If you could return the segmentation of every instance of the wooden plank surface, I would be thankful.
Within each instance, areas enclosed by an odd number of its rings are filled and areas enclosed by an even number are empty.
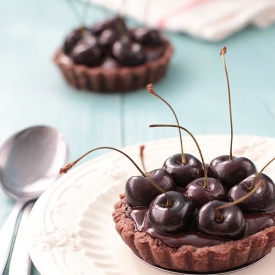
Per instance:
[[[53,53],[61,44],[67,32],[76,26],[76,22],[65,1],[33,0],[0,1],[0,113],[1,123],[0,140],[1,144],[15,132],[34,125],[43,124],[58,128],[66,137],[69,143],[72,160],[89,149],[99,146],[123,147],[147,141],[177,136],[177,129],[149,129],[148,125],[154,123],[176,123],[169,108],[156,98],[148,94],[145,88],[125,94],[105,95],[77,91],[66,84],[52,60]],[[275,55],[275,25],[266,29],[260,30],[250,27],[221,42],[213,43],[198,40],[179,33],[167,33],[175,50],[166,78],[154,86],[157,93],[164,97],[175,109],[181,125],[187,128],[195,135],[229,134],[229,119],[225,76],[219,52],[224,45],[229,49],[226,58],[232,94],[232,108],[235,134],[242,134],[275,137],[275,77],[274,73]],[[0,191],[0,225],[1,227],[15,202]],[[104,19],[105,13],[94,6],[89,13],[89,23]],[[94,153],[90,158],[94,157],[105,152]],[[31,275],[38,275],[35,269]]]

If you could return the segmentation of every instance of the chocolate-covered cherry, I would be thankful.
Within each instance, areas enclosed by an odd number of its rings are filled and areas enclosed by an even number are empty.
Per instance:
[[[132,30],[132,34],[133,40],[142,44],[146,46],[154,46],[154,47],[162,45],[162,39],[159,31],[155,29],[146,27],[143,27]]]
[[[207,203],[211,201],[216,200],[226,201],[227,199],[227,195],[228,191],[226,189],[217,179],[211,178],[208,177],[207,179],[203,178],[200,178],[196,179],[187,185],[183,193],[187,196],[193,200],[194,204],[198,207],[200,207]],[[207,186],[205,186],[205,180],[207,180]]]
[[[237,239],[243,237],[246,229],[246,222],[242,212],[239,207],[235,205],[224,208],[219,210],[219,215],[217,215],[217,207],[225,205],[228,203],[222,201],[214,200],[202,206],[198,213],[197,222],[197,227],[199,232],[212,236],[215,236],[223,238],[227,238],[232,240]]]
[[[248,159],[244,157],[232,157],[231,160],[229,155],[224,155],[218,157],[211,161],[208,167],[208,176],[218,179],[228,190],[252,174],[257,172],[256,166]]]
[[[147,221],[154,229],[160,233],[175,234],[183,232],[187,230],[191,227],[194,218],[194,214],[195,208],[191,200],[186,196],[181,193],[173,191],[170,191],[166,193],[170,198],[172,203],[171,207],[167,207],[167,198],[165,194],[159,195],[151,204],[148,211],[147,216]]]
[[[126,183],[125,190],[125,196],[127,204],[132,207],[137,206],[149,206],[153,199],[162,193],[152,185],[151,180],[165,191],[174,190],[177,188],[170,174],[166,171],[162,169],[157,169],[147,173],[150,178],[142,176],[134,176],[128,179]]]
[[[260,180],[264,181],[253,194],[243,201],[238,204],[244,213],[266,212],[275,210],[275,186],[272,180],[266,175],[262,173],[258,176],[258,173],[255,173],[242,181],[231,189],[229,191],[228,196],[230,201],[235,201],[249,193],[253,187],[257,185]]]
[[[186,187],[188,183],[198,178],[203,177],[203,169],[202,164],[197,158],[192,155],[185,153],[184,154],[186,162],[184,165],[182,162],[182,155],[180,154],[176,154],[168,158],[164,163],[163,168],[171,174],[177,186],[182,187]]]
[[[76,64],[83,64],[89,66],[91,66],[101,59],[102,55],[102,51],[98,43],[96,38],[93,36],[86,36],[80,41],[79,41],[72,51],[71,56],[73,60]]]
[[[128,66],[134,66],[139,65],[145,62],[146,58],[145,53],[145,51],[141,44],[134,42],[130,41],[129,37],[125,36],[122,36],[121,39],[115,42],[112,49],[112,53],[114,57],[121,65]]]

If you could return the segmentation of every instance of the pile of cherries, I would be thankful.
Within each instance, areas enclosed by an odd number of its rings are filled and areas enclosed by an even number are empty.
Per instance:
[[[136,213],[132,215],[135,211],[146,210],[144,214],[144,218],[139,225],[146,230],[151,228],[158,233],[166,235],[175,235],[190,231],[196,231],[203,234],[232,240],[241,238],[248,234],[247,224],[246,219],[249,219],[249,215],[255,219],[255,212],[260,218],[261,214],[275,211],[275,186],[272,180],[266,175],[262,173],[257,173],[256,167],[249,159],[242,157],[233,157],[231,160],[229,155],[220,156],[212,160],[209,165],[207,171],[207,185],[205,185],[205,178],[203,174],[204,167],[198,159],[191,155],[185,153],[186,161],[184,165],[181,160],[181,154],[176,154],[167,159],[164,163],[163,167],[147,173],[147,177],[141,176],[132,177],[127,181],[125,189],[126,208],[131,217],[136,217]],[[236,205],[221,207],[239,199],[248,194],[258,182],[261,182],[256,191],[243,201]],[[261,227],[275,225],[275,214],[272,214],[273,220]],[[164,193],[161,192],[154,187],[151,182],[152,180],[163,189]],[[169,199],[171,204],[166,204]],[[218,207],[222,208],[217,212]]]
[[[127,28],[124,20],[122,17],[117,16],[106,21],[100,22],[89,28],[83,26],[74,30],[67,35],[63,47],[63,51],[72,59],[74,63],[93,67],[98,66],[106,61],[113,67],[116,66],[135,66],[158,59],[164,53],[164,41],[159,31],[155,29],[147,27],[143,27],[132,29],[131,30]]]
[[[259,173],[252,161],[244,157],[233,157],[232,152],[233,131],[232,120],[232,115],[230,115],[231,135],[230,154],[219,156],[206,165],[198,143],[192,133],[185,128],[180,126],[176,115],[171,105],[155,92],[151,83],[147,87],[149,93],[159,98],[172,110],[178,125],[150,125],[150,127],[178,127],[181,143],[181,154],[173,155],[165,161],[162,168],[146,173],[141,176],[131,178],[127,181],[125,189],[126,209],[126,214],[135,221],[137,230],[144,231],[163,240],[163,235],[174,235],[187,233],[187,236],[182,236],[182,244],[177,240],[175,245],[195,243],[199,246],[213,245],[217,244],[216,239],[233,240],[248,236],[275,224],[275,186],[272,180],[266,175],[262,173],[265,167],[271,163],[275,158],[270,161]],[[187,132],[193,139],[197,146],[202,161],[189,154],[184,154],[180,130]],[[208,236],[213,236],[215,241],[209,244],[201,234]],[[220,51],[223,58],[226,51],[226,46]],[[227,75],[226,65],[224,61],[225,70]],[[231,109],[231,103],[229,99],[229,106]],[[227,93],[230,95],[230,88]],[[156,190],[156,186],[161,187]]]

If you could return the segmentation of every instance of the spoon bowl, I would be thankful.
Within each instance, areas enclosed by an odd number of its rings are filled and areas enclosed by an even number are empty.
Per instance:
[[[0,274],[3,273],[10,250],[17,218],[26,203],[36,199],[59,177],[59,168],[65,165],[69,159],[69,152],[67,143],[63,135],[54,128],[46,126],[35,126],[26,129],[15,134],[6,141],[0,150],[0,186],[5,193],[16,200],[14,207],[8,218],[0,231]]]

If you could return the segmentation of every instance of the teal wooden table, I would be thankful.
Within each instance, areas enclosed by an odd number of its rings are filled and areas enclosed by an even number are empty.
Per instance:
[[[0,145],[15,132],[27,127],[44,124],[54,127],[63,132],[69,143],[72,160],[92,148],[100,146],[111,146],[119,148],[142,142],[177,136],[177,129],[149,129],[148,125],[154,123],[175,123],[173,115],[167,107],[155,97],[148,94],[145,88],[125,94],[115,94],[111,95],[80,92],[68,86],[61,76],[59,70],[52,61],[53,54],[61,44],[66,34],[77,25],[74,16],[64,1],[34,0],[11,0],[0,3],[0,115],[1,122]],[[181,125],[187,128],[195,135],[230,134],[226,82],[222,63],[219,53],[224,44],[229,49],[226,58],[231,87],[232,107],[235,134],[240,134],[275,137],[275,26],[262,30],[249,27],[221,42],[212,43],[203,41],[178,33],[166,33],[173,45],[175,50],[166,78],[155,86],[155,90],[173,106],[178,116]],[[14,201],[0,191],[0,227],[13,207]],[[91,7],[88,20],[91,24],[96,21],[104,19],[106,15],[100,8]],[[93,154],[91,158],[103,153],[103,151]],[[40,274],[34,269],[32,275]]]

